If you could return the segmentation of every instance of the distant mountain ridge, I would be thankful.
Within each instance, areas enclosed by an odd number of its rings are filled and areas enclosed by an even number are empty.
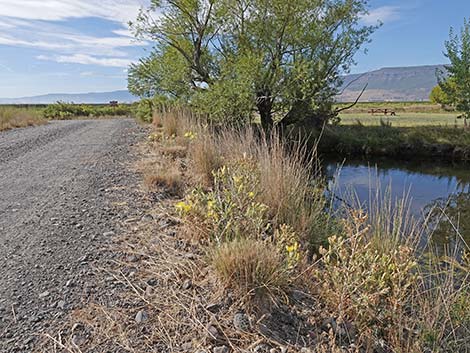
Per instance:
[[[442,70],[445,65],[428,65],[424,66],[400,67],[393,67],[385,68],[361,74],[348,75],[344,77],[344,82],[343,86],[344,92],[336,99],[341,102],[354,102],[367,83],[368,85],[360,100],[362,102],[385,101],[428,101],[431,90],[437,83],[436,70]]]
[[[128,90],[117,90],[119,91],[103,92],[77,93],[78,94],[63,94],[59,93],[42,95],[29,97],[13,98],[0,98],[0,104],[51,104],[60,101],[78,103],[93,104],[108,103],[111,101],[117,101],[121,103],[131,103],[139,100],[139,98],[132,95]]]
[[[344,76],[343,93],[336,98],[340,102],[350,102],[355,101],[366,84],[368,84],[367,88],[360,100],[362,102],[385,101],[428,101],[431,90],[437,83],[436,70],[442,70],[445,65],[428,65],[424,66],[400,67],[389,67],[361,74],[355,74]],[[58,101],[94,104],[107,103],[114,100],[123,103],[131,103],[139,100],[139,98],[134,96],[126,90],[119,90],[110,92],[95,92],[75,94],[50,94],[37,96],[17,98],[0,98],[0,104],[50,104]]]

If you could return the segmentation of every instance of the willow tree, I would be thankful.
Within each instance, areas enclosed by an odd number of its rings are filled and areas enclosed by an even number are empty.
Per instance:
[[[320,125],[334,115],[332,104],[338,88],[341,84],[341,75],[348,72],[355,54],[368,39],[376,26],[361,25],[361,19],[367,12],[367,0],[154,0],[149,8],[142,11],[132,27],[138,37],[154,41],[156,55],[147,59],[151,62],[158,61],[170,50],[178,56],[173,70],[171,61],[163,65],[150,65],[145,60],[131,68],[129,86],[130,90],[138,93],[140,71],[144,65],[159,72],[150,74],[158,78],[155,82],[159,90],[172,92],[171,82],[185,87],[185,99],[192,104],[220,116],[231,114],[242,118],[248,116],[254,111],[258,112],[264,127],[268,128],[276,122],[291,123],[303,121],[309,124]],[[165,79],[174,72],[178,72],[178,80]],[[165,86],[159,84],[165,82]]]
[[[470,116],[470,22],[464,18],[464,23],[459,35],[451,28],[449,38],[445,43],[445,54],[451,64],[445,66],[445,72],[441,72],[439,76],[439,85],[443,91],[449,98],[456,110],[462,112],[466,123]]]

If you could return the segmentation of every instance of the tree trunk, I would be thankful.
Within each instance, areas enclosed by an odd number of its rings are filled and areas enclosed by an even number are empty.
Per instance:
[[[260,115],[261,122],[262,128],[266,131],[270,130],[274,123],[272,113],[273,104],[272,100],[266,92],[261,92],[263,93],[258,94],[257,101],[257,108]]]

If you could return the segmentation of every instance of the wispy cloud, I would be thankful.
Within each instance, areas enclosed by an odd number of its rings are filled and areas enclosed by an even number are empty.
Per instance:
[[[368,25],[373,25],[381,22],[384,23],[397,20],[400,18],[400,8],[396,6],[383,6],[370,10],[368,14],[362,17],[363,22]]]
[[[39,57],[43,60],[51,60],[61,63],[76,63],[86,65],[93,65],[117,67],[126,67],[131,61],[129,49],[149,44],[136,41],[127,27],[127,22],[136,18],[140,8],[149,4],[150,0],[36,0],[26,0],[19,2],[15,0],[0,0],[0,44],[15,47],[35,48],[41,51]],[[109,30],[108,34],[85,34],[83,27],[70,25],[67,20],[75,18],[98,18],[108,25]]]
[[[70,63],[86,65],[94,65],[110,67],[125,67],[129,66],[132,61],[129,59],[118,58],[108,57],[98,57],[85,54],[75,54],[73,55],[66,55],[50,56],[40,55],[36,57],[38,60],[42,60],[53,61],[60,63]]]
[[[17,0],[2,0],[0,8],[0,16],[29,20],[59,21],[74,18],[97,17],[124,23],[135,18],[140,8],[149,4],[149,0],[102,0],[98,1],[94,0],[23,0],[20,2]]]

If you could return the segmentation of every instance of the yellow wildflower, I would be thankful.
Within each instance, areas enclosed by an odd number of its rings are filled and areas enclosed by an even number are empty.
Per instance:
[[[184,136],[184,137],[189,139],[192,140],[197,137],[195,136],[198,135],[191,131],[189,131],[185,133]]]
[[[177,203],[176,203],[175,207],[177,211],[179,211],[181,213],[187,213],[191,210],[192,206],[185,202],[181,201]]]

